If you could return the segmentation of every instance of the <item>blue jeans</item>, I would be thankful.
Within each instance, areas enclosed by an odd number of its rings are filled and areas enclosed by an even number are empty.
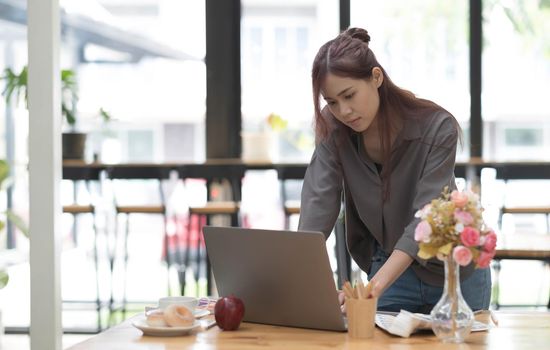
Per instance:
[[[378,311],[391,311],[398,312],[402,309],[413,312],[429,313],[433,307],[439,300],[443,292],[443,288],[431,285],[421,281],[416,275],[410,266],[403,273],[383,294],[378,300]],[[489,267],[482,269],[476,269],[468,278],[461,282],[461,290],[464,298],[472,310],[488,309],[490,301],[491,291],[491,275]],[[389,256],[383,251],[378,248],[372,260],[371,270],[368,275],[370,280],[386,261]]]

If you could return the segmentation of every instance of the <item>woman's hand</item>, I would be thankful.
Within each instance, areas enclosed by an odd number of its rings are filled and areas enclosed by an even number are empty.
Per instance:
[[[375,281],[370,281],[367,285],[367,298],[378,298],[378,296],[382,294],[383,290],[379,287],[377,282]],[[345,316],[346,312],[346,302],[345,304],[346,299],[345,292],[341,290],[337,290],[337,294],[339,303],[341,307],[341,311]],[[345,282],[348,283],[350,282]]]
[[[367,287],[369,292],[367,298],[377,298],[382,294],[384,290],[377,281],[373,278],[373,279],[369,281]]]
[[[346,314],[345,296],[344,292],[340,290],[337,290],[339,305],[340,303],[341,310],[344,315]]]

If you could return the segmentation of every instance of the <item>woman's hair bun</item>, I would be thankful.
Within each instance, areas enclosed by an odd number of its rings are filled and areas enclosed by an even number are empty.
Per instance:
[[[358,39],[368,44],[371,40],[370,36],[366,30],[361,28],[355,28],[348,28],[344,33],[355,39]]]

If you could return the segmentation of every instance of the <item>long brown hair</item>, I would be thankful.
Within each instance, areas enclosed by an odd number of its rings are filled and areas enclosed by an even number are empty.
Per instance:
[[[366,30],[359,28],[350,28],[321,46],[314,60],[312,68],[312,83],[315,117],[314,121],[316,138],[318,142],[325,140],[337,125],[334,118],[328,118],[321,113],[321,89],[328,73],[342,77],[356,79],[371,80],[374,67],[379,67],[384,75],[382,83],[378,89],[380,97],[380,105],[377,113],[379,133],[383,162],[383,168],[381,176],[384,186],[384,199],[389,198],[389,184],[391,148],[391,140],[392,126],[397,124],[398,118],[406,118],[419,117],[425,113],[431,111],[444,110],[442,107],[431,101],[418,98],[411,92],[397,86],[393,83],[384,69],[378,62],[373,52],[369,49],[370,36]],[[455,120],[458,130],[460,130],[458,124]]]

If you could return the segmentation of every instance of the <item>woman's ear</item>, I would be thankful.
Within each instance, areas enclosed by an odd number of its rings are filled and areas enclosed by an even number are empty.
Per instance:
[[[373,78],[377,88],[380,87],[384,79],[384,76],[382,70],[379,68],[381,67],[374,67],[372,70],[372,78]]]

